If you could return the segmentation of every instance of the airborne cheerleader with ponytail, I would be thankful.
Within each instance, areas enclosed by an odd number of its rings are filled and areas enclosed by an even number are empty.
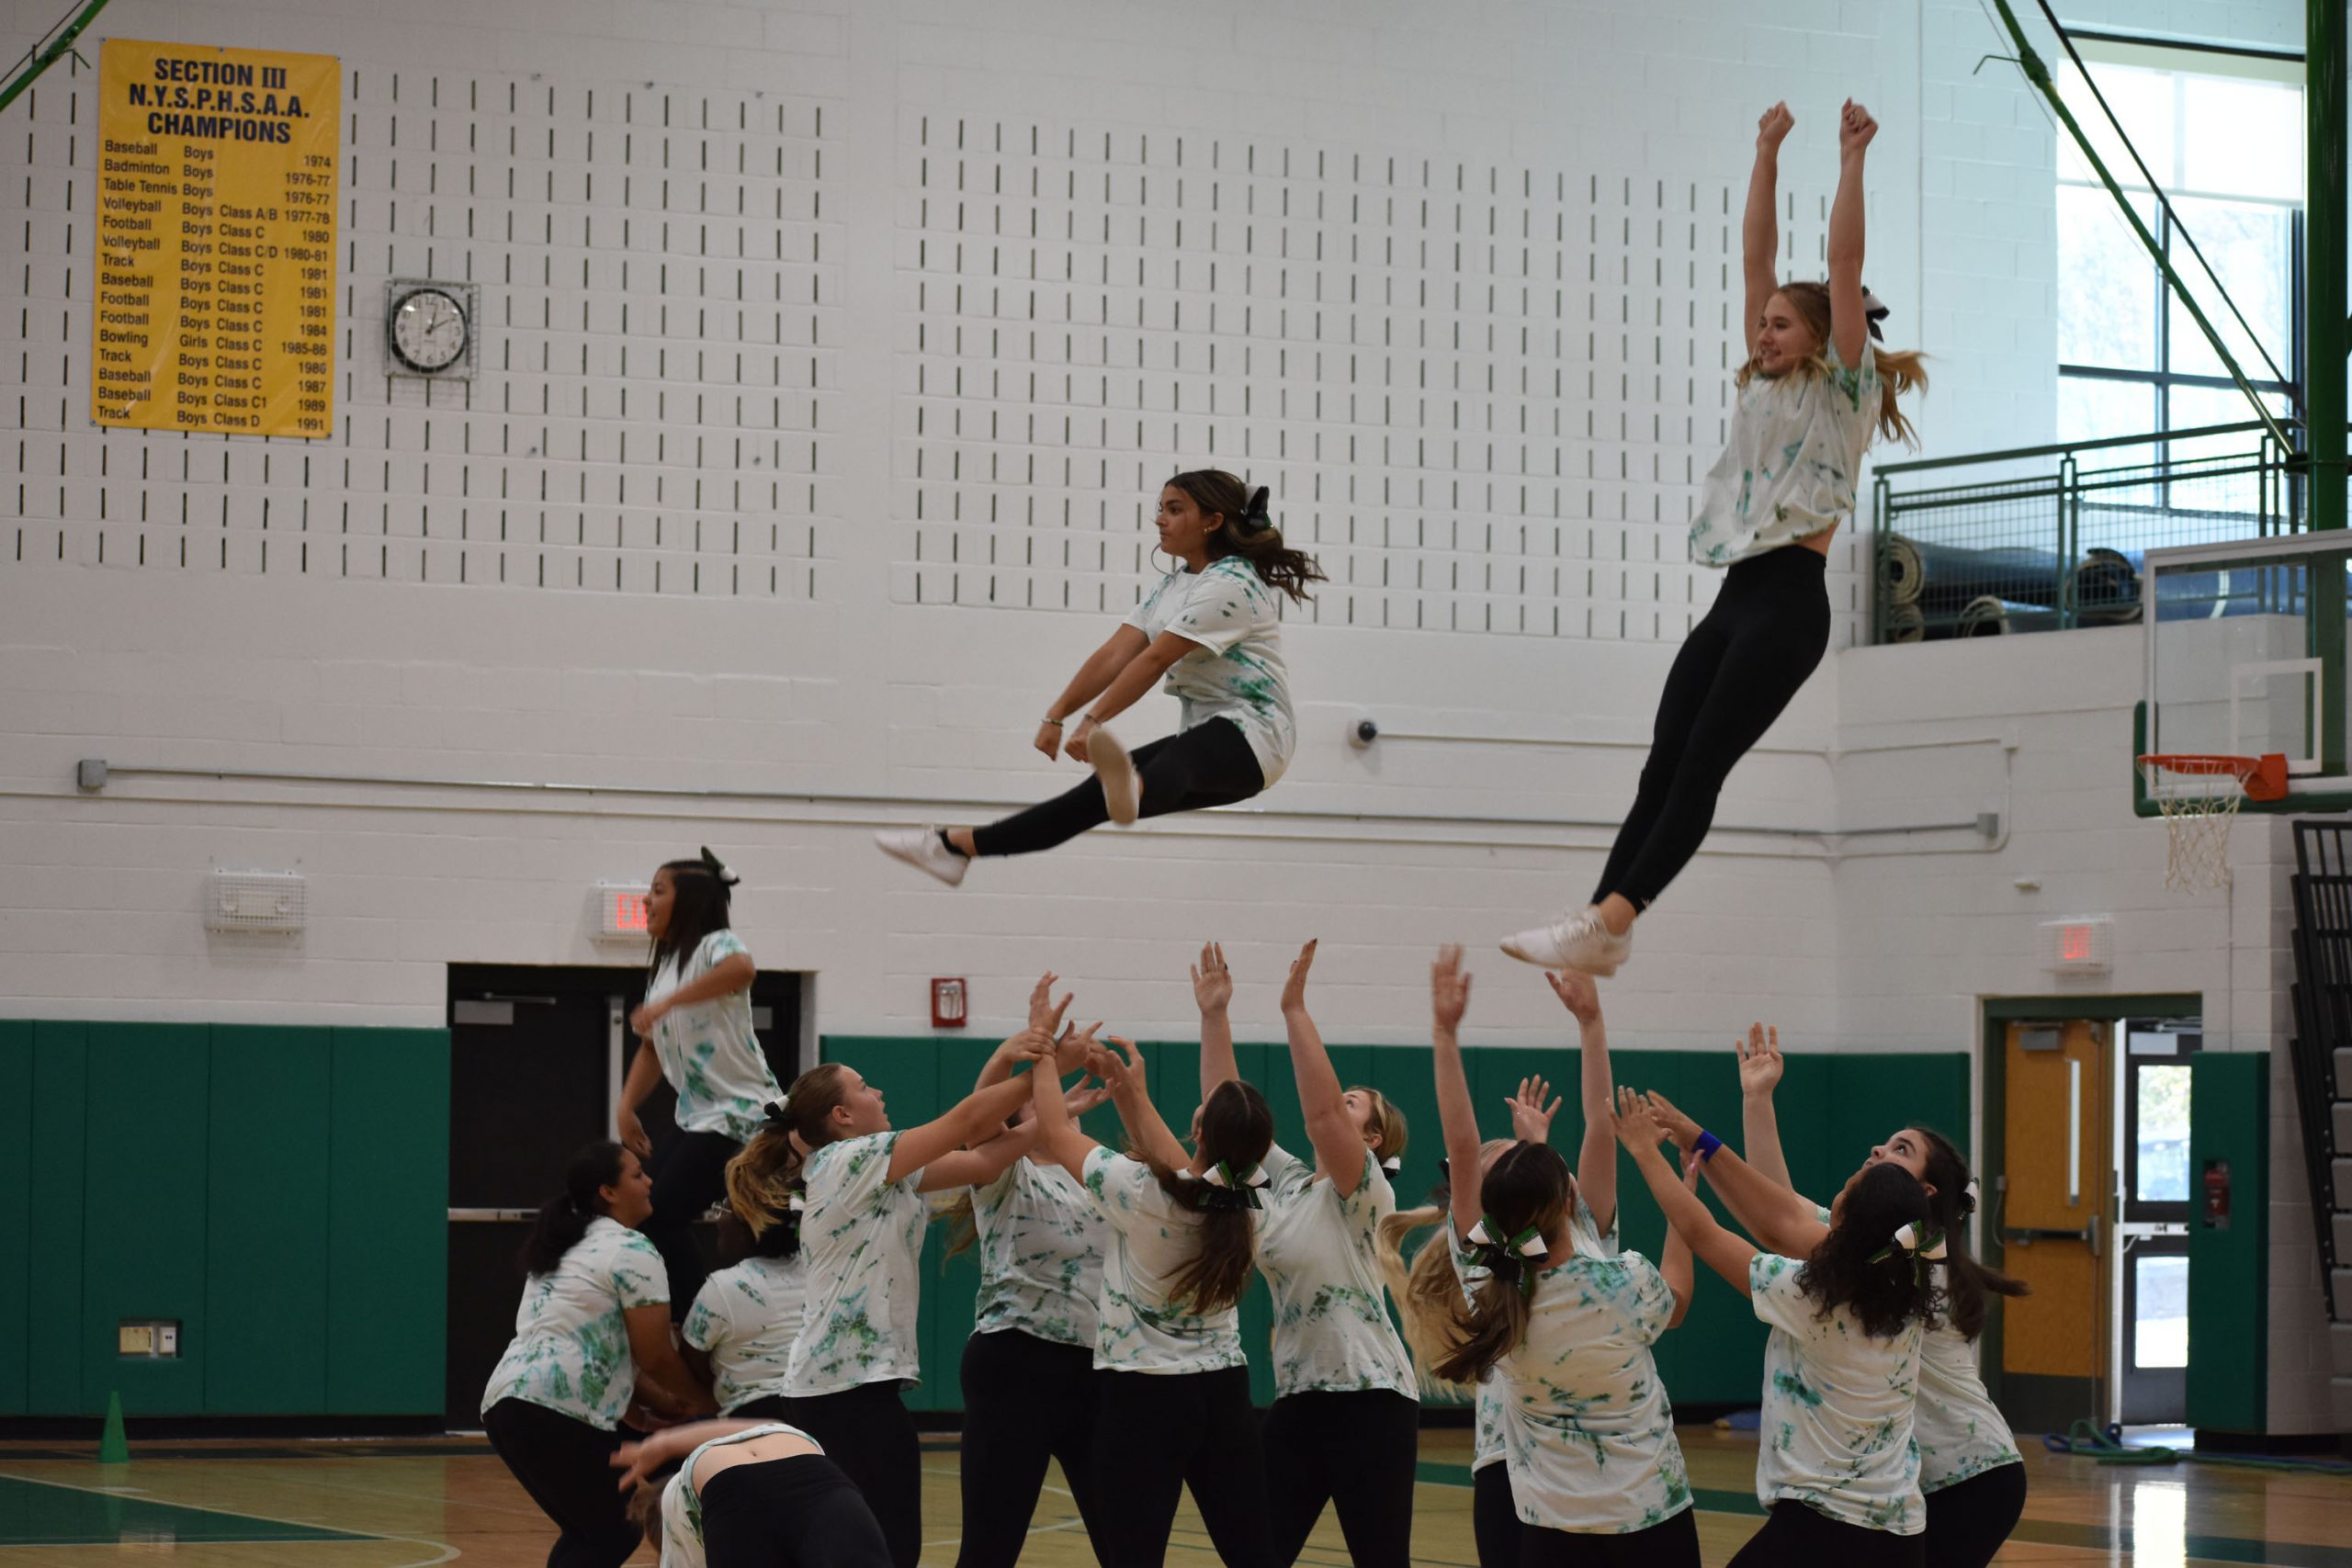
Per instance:
[[[973,857],[1025,854],[1053,848],[1094,827],[1229,804],[1255,796],[1280,778],[1295,747],[1295,730],[1280,642],[1279,592],[1303,603],[1307,585],[1325,579],[1313,558],[1286,545],[1267,511],[1268,492],[1220,469],[1178,473],[1162,490],[1157,520],[1158,547],[1179,562],[1047,706],[1032,744],[1050,761],[1061,755],[1092,766],[1095,776],[1064,794],[1003,820],[978,828],[888,829],[876,836],[881,849],[952,886],[961,883]],[[1182,705],[1179,733],[1127,751],[1102,726],[1132,706],[1162,677]]]

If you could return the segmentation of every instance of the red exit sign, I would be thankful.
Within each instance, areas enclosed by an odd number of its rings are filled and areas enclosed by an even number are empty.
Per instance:
[[[601,939],[643,939],[649,935],[647,903],[650,891],[641,884],[602,884],[597,887],[598,922],[597,935]]]
[[[2043,922],[2048,966],[2059,973],[2102,974],[2111,968],[2112,948],[2111,919],[2103,916]]]

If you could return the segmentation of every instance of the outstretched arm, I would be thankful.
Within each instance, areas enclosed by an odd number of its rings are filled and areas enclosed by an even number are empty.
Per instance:
[[[1043,1071],[1034,1068],[1030,1076],[1038,1081],[1035,1098],[1037,1152],[1043,1156],[1062,1166],[1073,1178],[1083,1181],[1086,1157],[1099,1145],[1079,1129],[1057,1074],[1048,1064]]]
[[[1039,1126],[1033,1118],[1019,1127],[1007,1130],[970,1148],[954,1150],[924,1166],[918,1190],[926,1193],[965,1187],[979,1187],[990,1183],[1037,1145]],[[1045,1077],[1057,1077],[1049,1062],[1044,1069]]]
[[[1877,123],[1861,105],[1849,99],[1842,107],[1839,133],[1840,170],[1838,186],[1833,201],[1827,240],[1828,281],[1834,344],[1841,365],[1859,367],[1870,347],[1861,282],[1865,230],[1864,153],[1878,130]]]
[[[1093,1072],[1110,1086],[1111,1096],[1132,1146],[1149,1158],[1174,1170],[1188,1167],[1192,1157],[1170,1128],[1148,1096],[1143,1055],[1134,1043],[1115,1036],[1090,1060]]]
[[[1637,1168],[1673,1228],[1695,1255],[1744,1293],[1749,1290],[1749,1267],[1757,1247],[1717,1224],[1704,1204],[1666,1161],[1658,1147],[1666,1131],[1638,1095],[1629,1090],[1621,1096],[1617,1122],[1619,1135],[1633,1156]]]
[[[1605,1235],[1613,1224],[1617,1208],[1617,1149],[1613,1122],[1613,1083],[1603,1018],[1594,980],[1579,972],[1568,971],[1545,975],[1556,995],[1578,1022],[1580,1037],[1580,1103],[1585,1124],[1576,1171],[1579,1192],[1592,1213],[1597,1229]]]
[[[1057,1004],[1052,1000],[1051,990],[1059,976],[1048,970],[1035,982],[1028,1000],[1028,1028],[1053,1034],[1073,998],[1068,992]],[[1027,1059],[1025,1039],[1017,1035],[1001,1044],[985,1062],[975,1082],[976,1091],[1010,1079],[1017,1062]],[[1065,1060],[1061,1069],[1067,1073],[1084,1062],[1082,1050],[1076,1064]]]
[[[1198,962],[1190,970],[1200,1017],[1200,1092],[1203,1104],[1221,1084],[1239,1077],[1229,1016],[1233,983],[1219,944],[1213,942],[1204,943]]]
[[[1064,690],[1049,706],[1033,744],[1051,761],[1060,751],[1067,737],[1079,728],[1065,722],[1104,691],[1117,674],[1149,644],[1142,630],[1123,624],[1087,659]]]
[[[896,1184],[952,1152],[986,1141],[1002,1131],[1004,1122],[1032,1094],[1031,1076],[1026,1075],[975,1092],[939,1118],[901,1133],[893,1144],[887,1180]],[[1042,1050],[1050,1065],[1053,1043],[1051,1036],[1037,1031],[1025,1031],[1031,1054]]]
[[[1478,1130],[1458,1037],[1470,990],[1471,977],[1462,970],[1462,950],[1457,946],[1442,947],[1431,971],[1433,1058],[1436,1093],[1450,1178],[1450,1199],[1456,1236],[1467,1236],[1483,1216]]]
[[[1678,1327],[1685,1319],[1694,1290],[1693,1257],[1689,1244],[1678,1230],[1669,1224],[1659,1261],[1659,1269],[1673,1296],[1675,1304],[1668,1327]],[[1686,1190],[1693,1193],[1700,1175],[1699,1164],[1693,1157],[1684,1156],[1681,1179]]]
[[[1702,1169],[1736,1221],[1763,1246],[1786,1257],[1808,1256],[1824,1232],[1812,1205],[1791,1190],[1762,1176],[1728,1145],[1720,1145],[1702,1160]],[[1668,1135],[1687,1154],[1693,1150],[1702,1129],[1663,1096],[1653,1091],[1642,1097]]]
[[[1201,649],[1203,645],[1173,632],[1166,632],[1136,651],[1093,700],[1078,724],[1069,728],[1065,749],[1073,758],[1084,760],[1086,741],[1094,728],[1117,716],[1152,689],[1176,661]],[[1124,626],[1121,630],[1140,639],[1140,633]]]
[[[1743,1111],[1743,1144],[1746,1161],[1758,1175],[1793,1191],[1794,1188],[1779,1135],[1773,1092],[1782,1075],[1784,1064],[1777,1043],[1777,1028],[1752,1023],[1747,1038],[1734,1042],[1738,1054]]]
[[[1343,1090],[1305,1000],[1306,983],[1318,943],[1310,940],[1294,962],[1281,998],[1292,1064],[1307,1132],[1314,1148],[1318,1173],[1327,1178],[1342,1199],[1351,1196],[1361,1183],[1367,1149],[1363,1135],[1345,1108]]]
[[[1777,103],[1760,118],[1753,168],[1743,222],[1743,251],[1746,305],[1745,338],[1748,357],[1755,356],[1757,331],[1770,299],[1778,288],[1777,161],[1780,145],[1794,124],[1784,103]]]

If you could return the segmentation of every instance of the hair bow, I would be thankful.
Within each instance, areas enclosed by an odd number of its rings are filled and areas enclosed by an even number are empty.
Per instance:
[[[1203,1194],[1204,1207],[1221,1210],[1260,1210],[1263,1205],[1256,1190],[1269,1184],[1270,1178],[1258,1164],[1251,1164],[1238,1171],[1227,1162],[1220,1160],[1196,1179],[1213,1190]]]
[[[1383,1159],[1378,1162],[1383,1171],[1392,1177],[1400,1174],[1403,1163],[1401,1157],[1393,1156]]]
[[[1510,1236],[1508,1241],[1498,1242],[1494,1237],[1504,1233],[1498,1223],[1484,1215],[1465,1237],[1467,1247],[1494,1277],[1532,1291],[1534,1281],[1526,1266],[1529,1260],[1541,1260],[1548,1256],[1548,1248],[1535,1226],[1530,1225]]]
[[[1253,532],[1271,527],[1272,523],[1268,509],[1270,487],[1259,486],[1251,494],[1243,514],[1236,525],[1240,532]]]
[[[1873,340],[1884,341],[1879,323],[1891,315],[1890,309],[1865,287],[1862,299],[1869,334]]]
[[[781,1124],[788,1124],[790,1120],[788,1093],[766,1104],[763,1109],[767,1121]]]
[[[706,845],[700,849],[700,858],[705,869],[724,886],[730,887],[739,884],[741,877],[718,860]]]
[[[1923,1232],[1917,1224],[1907,1223],[1895,1231],[1889,1244],[1871,1256],[1869,1261],[1876,1263],[1893,1257],[1899,1251],[1911,1256],[1916,1270],[1923,1271],[1927,1260],[1943,1260],[1948,1256],[1944,1235],[1941,1231]]]
[[[1978,1206],[1980,1196],[1980,1186],[1977,1179],[1972,1175],[1964,1184],[1961,1212],[1963,1215],[1974,1213]]]

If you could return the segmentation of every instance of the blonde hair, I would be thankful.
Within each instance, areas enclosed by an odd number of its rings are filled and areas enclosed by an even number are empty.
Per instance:
[[[1368,1130],[1378,1134],[1381,1141],[1375,1152],[1379,1160],[1402,1159],[1408,1145],[1408,1127],[1405,1113],[1382,1093],[1367,1085],[1350,1086],[1349,1092],[1360,1092],[1366,1096],[1371,1109]]]
[[[1459,1353],[1472,1334],[1471,1311],[1453,1265],[1450,1242],[1443,1234],[1425,1241],[1408,1261],[1403,1249],[1405,1240],[1416,1230],[1450,1224],[1445,1208],[1430,1205],[1395,1213],[1379,1222],[1375,1235],[1375,1255],[1392,1298],[1397,1306],[1402,1333],[1424,1398],[1445,1400],[1466,1399],[1474,1384],[1442,1378],[1434,1369]],[[1480,1145],[1481,1163],[1512,1146],[1514,1139],[1488,1139]]]
[[[1898,396],[1928,388],[1923,355],[1916,351],[1889,351],[1865,339],[1882,386],[1877,423],[1880,436],[1917,446],[1917,431],[1898,407]],[[1826,354],[1833,337],[1833,317],[1827,283],[1815,281],[1791,281],[1776,290],[1805,322],[1819,347],[1799,368],[1798,374],[1827,376],[1832,369]],[[1761,373],[1751,355],[1736,375],[1736,384],[1743,388]]]

